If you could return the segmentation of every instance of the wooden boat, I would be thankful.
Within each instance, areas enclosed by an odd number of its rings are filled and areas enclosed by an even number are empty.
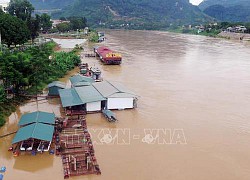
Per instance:
[[[116,122],[117,120],[114,113],[112,111],[105,109],[106,110],[102,110],[103,115],[106,117],[109,122]]]
[[[89,72],[88,63],[83,63],[79,64],[79,70],[80,68],[79,74],[86,76],[90,75],[89,74]]]

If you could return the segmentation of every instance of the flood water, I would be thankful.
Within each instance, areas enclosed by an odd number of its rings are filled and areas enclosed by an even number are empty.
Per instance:
[[[250,44],[240,42],[198,36],[175,34],[165,32],[137,31],[107,31],[107,41],[102,43],[123,54],[123,62],[121,66],[104,66],[96,58],[82,59],[92,66],[97,66],[102,70],[104,79],[122,82],[129,88],[139,95],[138,108],[131,110],[114,111],[120,122],[113,124],[108,123],[101,114],[95,114],[87,115],[87,122],[92,135],[92,140],[96,142],[94,146],[97,159],[102,172],[101,176],[94,175],[77,177],[71,179],[106,180],[121,180],[136,179],[151,180],[155,179],[192,180],[250,180],[250,174],[250,69]],[[60,157],[44,154],[40,154],[36,156],[26,155],[14,157],[7,150],[10,146],[13,135],[0,140],[0,165],[6,165],[5,180],[21,180],[34,179],[39,180],[48,179],[59,180],[64,179]],[[53,112],[60,117],[60,100],[39,101],[38,107],[34,101],[21,106],[10,117],[6,126],[0,129],[0,135],[17,129],[17,123],[22,113],[37,111],[37,106],[40,111]],[[112,142],[101,143],[106,132],[111,132]],[[67,82],[69,76],[77,71],[73,71],[61,81]],[[145,139],[145,135],[149,135],[152,133],[149,139]],[[163,130],[167,130],[164,135]]]

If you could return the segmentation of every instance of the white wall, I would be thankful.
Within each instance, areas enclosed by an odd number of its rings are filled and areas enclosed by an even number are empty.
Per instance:
[[[96,111],[100,111],[101,109],[101,101],[97,102],[87,103],[86,106],[87,112]]]
[[[133,108],[133,98],[108,98],[107,104],[107,108],[110,109],[120,109]]]

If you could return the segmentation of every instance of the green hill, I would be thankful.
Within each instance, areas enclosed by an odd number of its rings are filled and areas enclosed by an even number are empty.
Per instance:
[[[241,6],[250,7],[250,5],[249,0],[205,0],[199,4],[199,8],[202,10],[204,10],[209,7],[215,5],[221,5],[225,7],[237,6],[239,5]]]
[[[70,6],[65,7],[61,12],[54,13],[52,17],[56,18],[74,16],[82,16],[86,17],[91,25],[96,25],[101,24],[107,27],[115,27],[128,26],[134,29],[138,28],[153,29],[165,28],[173,24],[188,24],[201,23],[212,19],[202,13],[197,6],[194,6],[189,3],[189,0],[74,0],[74,3]]]
[[[204,13],[221,21],[238,22],[250,22],[250,5],[249,0],[219,0],[221,1],[215,0],[204,0],[199,6],[199,8],[203,10]]]
[[[250,11],[249,7],[238,5],[227,7],[225,7],[221,5],[213,5],[211,6],[210,6],[204,10],[204,13],[221,21],[236,22],[250,22]]]

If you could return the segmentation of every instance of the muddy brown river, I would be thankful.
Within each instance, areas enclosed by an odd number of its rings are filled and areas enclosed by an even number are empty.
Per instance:
[[[125,110],[115,111],[119,123],[109,124],[101,114],[95,114],[87,115],[88,127],[92,135],[92,139],[95,143],[95,153],[102,172],[100,176],[94,175],[77,177],[71,179],[106,180],[126,180],[130,179],[149,180],[250,180],[250,174],[250,43],[197,36],[154,31],[106,31],[107,39],[103,44],[123,54],[123,63],[119,66],[103,66],[95,57],[82,60],[100,68],[104,79],[122,82],[129,88],[139,95],[138,108],[131,110]],[[4,165],[8,168],[3,180],[63,180],[63,172],[60,158],[46,153],[33,156],[28,154],[17,157],[13,157],[11,153],[7,151],[10,146],[13,135],[0,140],[0,166]],[[62,110],[58,98],[47,101],[39,101],[37,106],[36,102],[31,102],[21,106],[10,116],[6,125],[0,129],[0,135],[17,129],[17,123],[22,114],[38,110],[52,112],[59,116]],[[75,69],[61,81],[68,82],[68,77],[76,73]]]

